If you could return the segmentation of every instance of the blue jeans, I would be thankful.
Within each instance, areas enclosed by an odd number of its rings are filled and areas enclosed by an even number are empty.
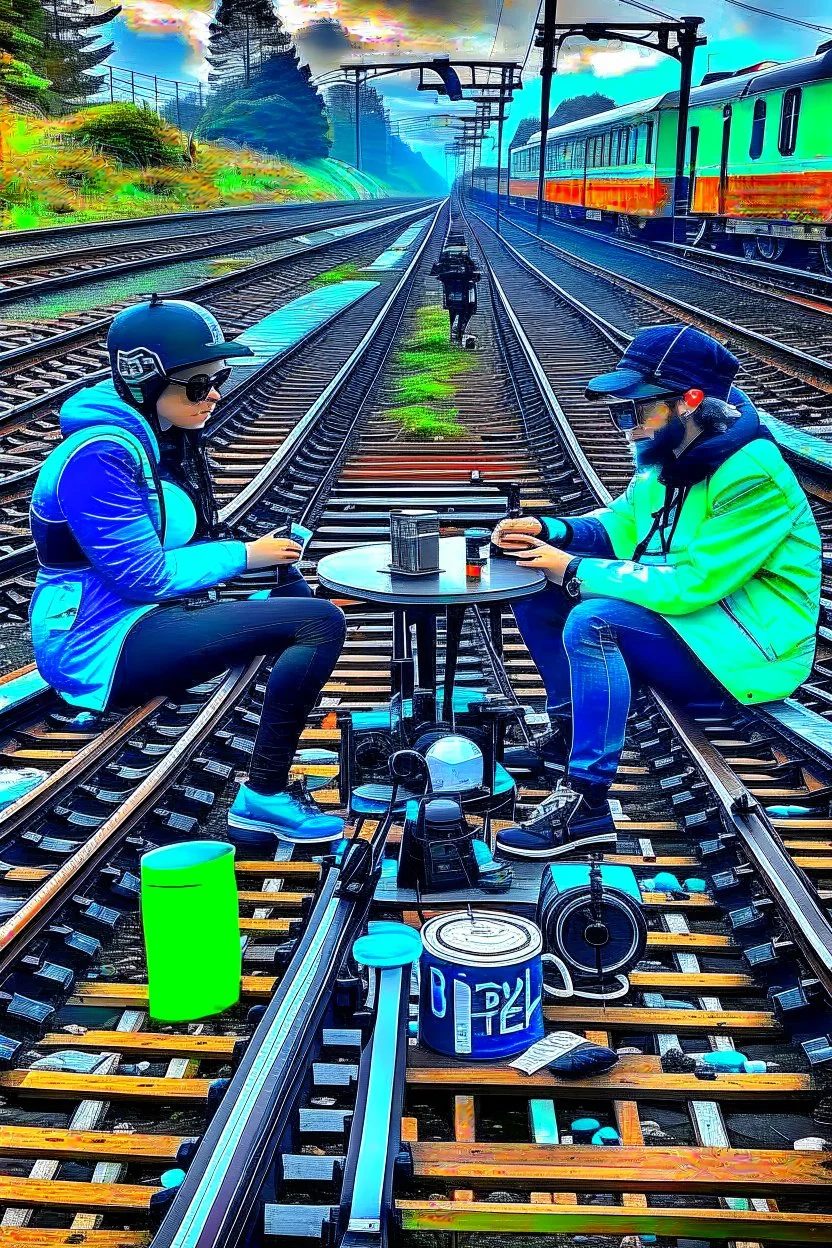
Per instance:
[[[542,677],[547,693],[547,708],[552,720],[572,718],[572,747],[567,771],[570,778],[586,784],[610,786],[615,777],[624,740],[633,684],[649,683],[678,703],[718,711],[730,698],[661,615],[648,609],[612,598],[592,598],[571,607],[559,588],[551,584],[538,594],[515,602],[512,607],[522,636]],[[571,521],[575,535],[567,549],[576,555],[615,557],[605,532],[596,520]]]

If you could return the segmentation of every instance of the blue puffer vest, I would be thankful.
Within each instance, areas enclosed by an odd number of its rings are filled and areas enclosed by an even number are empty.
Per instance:
[[[29,611],[36,664],[41,675],[71,704],[94,710],[106,709],[115,670],[127,633],[137,620],[163,602],[210,588],[246,569],[246,545],[238,541],[200,541],[190,544],[196,520],[193,504],[183,490],[158,476],[159,448],[151,428],[141,415],[121,400],[109,380],[78,392],[63,405],[60,415],[63,441],[51,452],[40,471],[32,496],[30,520],[40,566]]]

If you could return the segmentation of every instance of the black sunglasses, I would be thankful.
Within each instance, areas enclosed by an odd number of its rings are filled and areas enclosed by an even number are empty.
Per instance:
[[[230,378],[232,368],[225,368],[212,375],[204,374],[198,374],[186,380],[177,379],[169,376],[166,378],[169,383],[184,386],[186,398],[193,403],[198,403],[204,401],[213,389],[218,389]]]
[[[674,396],[669,394],[666,395],[656,395],[644,400],[624,399],[607,402],[612,422],[619,431],[624,432],[637,428],[644,423],[642,411],[645,407],[653,405],[658,402],[670,403]]]

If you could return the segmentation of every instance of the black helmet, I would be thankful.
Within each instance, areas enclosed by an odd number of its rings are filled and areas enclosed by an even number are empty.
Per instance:
[[[113,318],[107,338],[107,346],[115,387],[121,399],[147,416],[153,416],[158,399],[168,384],[169,374],[178,369],[223,359],[253,356],[252,350],[240,343],[225,340],[219,323],[209,311],[190,301],[159,298],[155,293],[150,300],[121,311]]]

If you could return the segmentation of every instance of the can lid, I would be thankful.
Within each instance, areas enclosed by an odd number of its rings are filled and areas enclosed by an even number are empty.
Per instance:
[[[472,911],[441,915],[429,921],[422,929],[422,940],[425,951],[455,962],[480,966],[499,966],[535,956],[542,951],[542,939],[540,931],[535,924],[518,916],[503,913]]]

